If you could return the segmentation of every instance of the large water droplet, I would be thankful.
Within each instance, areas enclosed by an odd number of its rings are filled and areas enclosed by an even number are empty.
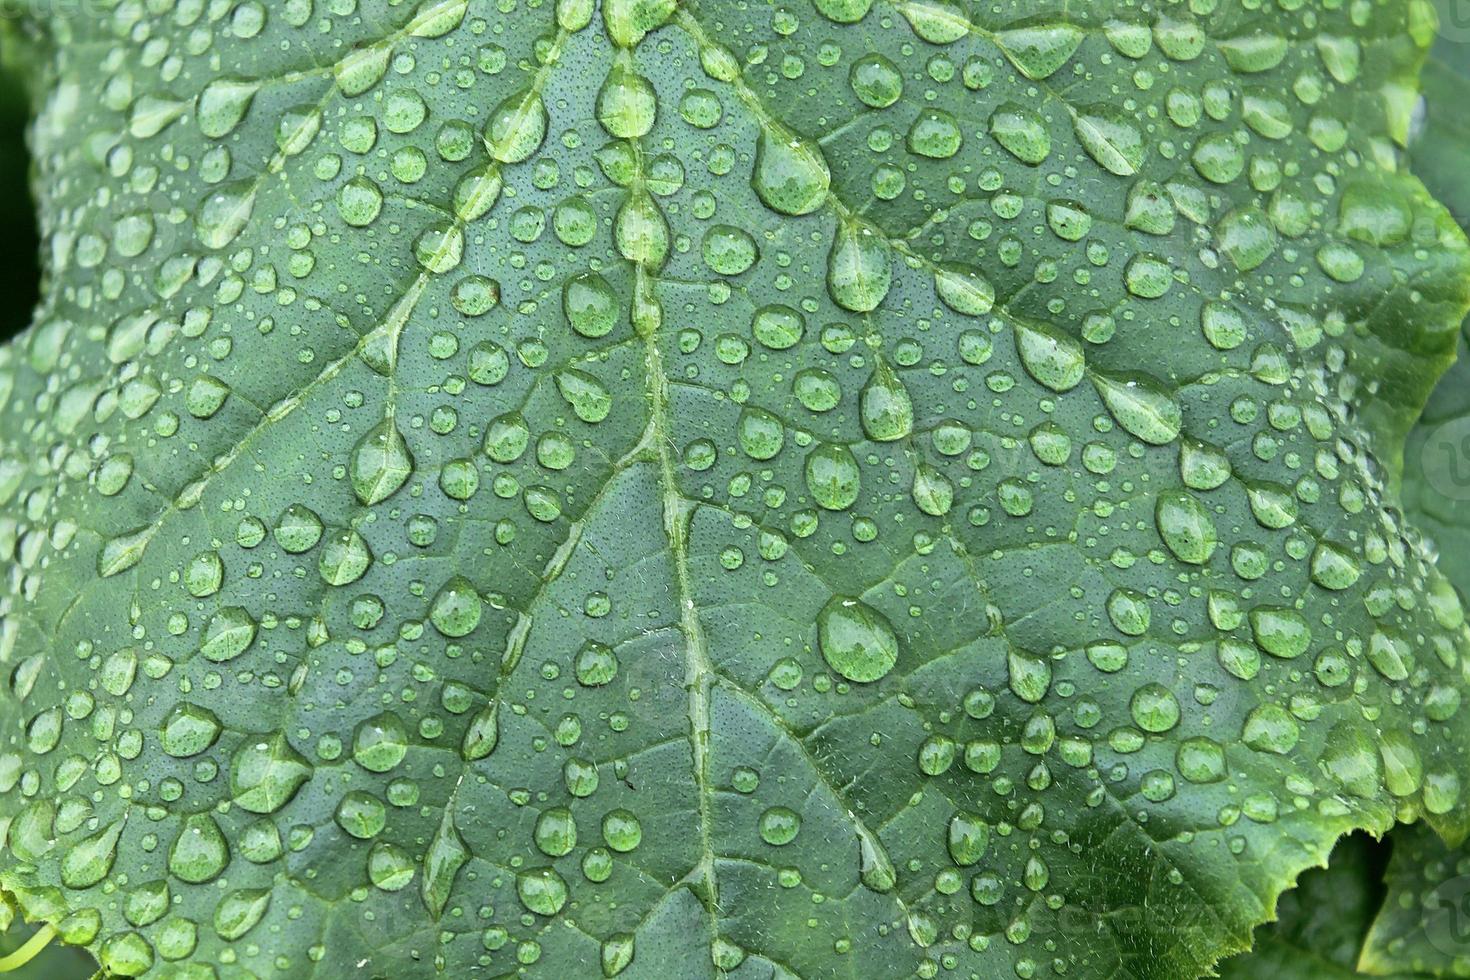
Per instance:
[[[1156,525],[1162,539],[1176,557],[1189,564],[1202,565],[1208,562],[1217,544],[1216,529],[1207,508],[1194,497],[1184,490],[1161,492],[1157,502],[1155,512]]]
[[[210,81],[201,91],[197,101],[196,117],[201,133],[211,138],[221,138],[229,134],[243,118],[260,86],[259,81],[230,77],[221,77]]]
[[[834,671],[848,680],[861,683],[877,681],[888,674],[896,663],[898,655],[898,641],[887,619],[875,609],[860,600],[838,596],[830,600],[818,614],[818,641],[823,658]]]
[[[1073,119],[1077,136],[1086,151],[1103,168],[1116,175],[1126,177],[1135,174],[1142,166],[1145,154],[1145,143],[1136,123],[1128,114],[1108,106],[1091,106],[1079,112]]]
[[[889,291],[892,277],[890,248],[884,238],[865,223],[843,221],[838,224],[837,233],[829,254],[827,273],[827,285],[833,300],[846,309],[856,312],[868,312],[877,308]]]
[[[831,174],[820,148],[814,143],[786,129],[773,124],[763,128],[758,142],[751,184],[763,203],[781,214],[802,215],[814,211],[825,202],[831,182]]]
[[[545,136],[548,123],[547,112],[539,92],[530,88],[504,99],[492,112],[487,132],[489,150],[492,157],[502,163],[517,163],[527,159],[538,150]]]
[[[100,831],[73,845],[62,858],[60,873],[62,883],[70,889],[86,889],[100,882],[110,874],[116,857],[116,845],[126,821],[125,817],[115,821]]]
[[[170,847],[167,860],[168,871],[182,881],[192,884],[202,884],[218,876],[229,863],[229,847],[218,825],[209,813],[196,813],[185,818],[178,836]]]
[[[598,121],[609,134],[617,138],[636,139],[645,135],[652,129],[656,114],[656,98],[652,84],[633,69],[631,57],[625,53],[620,53],[617,60],[609,70],[597,95],[595,111]]]
[[[908,436],[913,432],[914,414],[912,399],[903,383],[882,358],[878,358],[873,372],[860,394],[860,417],[863,430],[869,439],[880,442],[896,441]]]
[[[860,489],[860,470],[856,458],[844,445],[824,444],[811,451],[807,456],[804,469],[807,486],[815,502],[824,509],[838,511],[846,509],[856,502]]]
[[[195,216],[195,226],[200,240],[205,248],[213,250],[223,249],[236,239],[249,221],[253,210],[258,186],[254,181],[242,180],[217,187],[201,203]]]
[[[1145,374],[1109,375],[1095,371],[1091,376],[1095,387],[1107,408],[1123,429],[1144,442],[1156,445],[1166,445],[1179,435],[1182,423],[1181,408],[1173,396],[1159,381]]]
[[[1051,139],[1045,123],[1036,111],[1014,103],[1005,103],[994,110],[989,120],[988,131],[997,142],[1021,161],[1034,166],[1046,161],[1051,148]]]
[[[351,481],[355,494],[363,504],[370,506],[385,500],[403,486],[413,472],[414,462],[402,435],[391,418],[386,418],[362,438],[353,450],[351,462]]]
[[[437,920],[447,904],[457,873],[470,857],[469,852],[454,823],[452,807],[445,807],[438,828],[425,851],[423,861],[424,874],[421,886],[421,896],[432,917]]]
[[[233,801],[240,807],[253,813],[266,814],[273,813],[287,803],[310,777],[312,768],[305,758],[293,748],[281,732],[266,735],[249,735],[232,756],[230,768],[230,784]]]
[[[1085,357],[1081,344],[1069,335],[1048,325],[1015,321],[1014,330],[1018,354],[1027,372],[1041,384],[1057,392],[1065,392],[1079,384],[1085,374]]]
[[[1082,29],[1070,23],[1031,25],[1003,30],[994,35],[995,42],[1013,65],[1029,79],[1038,81],[1051,77],[1075,52],[1086,35]]]

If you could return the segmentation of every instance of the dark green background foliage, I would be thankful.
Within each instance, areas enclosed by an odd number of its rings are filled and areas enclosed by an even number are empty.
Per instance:
[[[1470,418],[1464,362],[1450,370],[1470,292],[1459,108],[1470,94],[1464,58],[1425,0],[954,3],[949,0],[796,0],[783,7],[694,0],[125,1],[35,9],[3,26],[27,105],[45,273],[14,260],[7,313],[31,325],[0,351],[0,661],[0,885],[10,947],[36,921],[125,976],[1196,977],[1219,965],[1226,977],[1453,976],[1469,962],[1458,919],[1470,818],[1465,512],[1454,449]],[[59,946],[27,969],[57,976],[80,954]],[[37,254],[19,229],[3,248]],[[10,187],[27,165],[7,149]]]
[[[38,244],[34,216],[34,204],[29,192],[28,159],[23,134],[29,107],[19,70],[4,57],[8,53],[0,48],[0,185],[8,189],[0,202],[0,287],[6,300],[0,311],[0,338],[8,339],[30,323],[31,312],[38,294],[39,275],[37,257]]]

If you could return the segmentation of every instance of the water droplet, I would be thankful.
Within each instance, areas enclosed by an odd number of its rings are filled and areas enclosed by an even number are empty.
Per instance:
[[[1050,688],[1052,677],[1052,668],[1046,659],[1024,651],[1012,650],[1008,653],[1008,663],[1009,685],[1013,693],[1024,702],[1034,704],[1043,700]]]
[[[627,809],[617,808],[605,814],[602,821],[602,832],[604,841],[611,850],[618,853],[627,853],[636,849],[642,841],[642,828],[637,816]]]
[[[334,73],[337,85],[344,95],[350,98],[364,93],[373,87],[385,74],[391,53],[391,47],[387,45],[373,45],[355,50],[337,64]]]
[[[229,862],[229,847],[217,823],[207,812],[187,816],[168,853],[167,864],[169,872],[178,879],[191,884],[200,884],[210,881],[222,873]]]
[[[262,920],[269,906],[272,892],[267,889],[239,889],[225,894],[216,906],[213,918],[214,929],[221,939],[231,942],[242,938]]]
[[[1252,709],[1245,719],[1242,731],[1242,742],[1256,751],[1284,755],[1295,746],[1300,736],[1300,726],[1287,710],[1276,704],[1265,704]]]
[[[721,275],[732,276],[745,272],[755,263],[758,253],[755,241],[747,232],[729,224],[719,224],[709,227],[703,238],[702,252],[705,262],[712,270]]]
[[[126,817],[115,821],[100,831],[71,846],[63,856],[60,867],[61,882],[68,888],[75,889],[89,888],[105,879],[111,872],[116,856],[116,845],[126,821]]]
[[[556,383],[558,391],[580,420],[591,425],[606,419],[612,407],[612,395],[594,376],[575,369],[569,369],[556,374]]]
[[[385,418],[359,441],[352,452],[351,467],[351,482],[357,498],[365,505],[370,506],[382,502],[403,486],[413,472],[414,462],[402,435],[391,418]]]
[[[1361,574],[1361,566],[1356,557],[1343,547],[1328,541],[1320,541],[1316,547],[1311,558],[1311,575],[1314,582],[1323,588],[1338,591],[1349,588],[1357,582]]]
[[[954,263],[937,267],[934,274],[936,292],[941,300],[954,311],[967,316],[983,316],[993,308],[995,295],[993,286],[978,270]]]
[[[1155,512],[1156,526],[1162,539],[1176,557],[1189,564],[1202,565],[1208,562],[1217,544],[1217,532],[1207,508],[1189,493],[1181,490],[1160,493]]]
[[[1178,724],[1181,712],[1179,702],[1168,689],[1157,683],[1143,685],[1135,691],[1130,701],[1130,714],[1135,723],[1144,731],[1157,734],[1169,731]]]
[[[866,224],[842,221],[838,223],[837,233],[829,254],[827,270],[827,285],[833,300],[846,309],[856,312],[868,312],[877,308],[888,293],[892,278],[890,250],[887,241]]]
[[[1319,756],[1319,765],[1324,773],[1334,780],[1348,793],[1363,799],[1371,799],[1378,796],[1381,784],[1380,757],[1368,735],[1359,726],[1347,721],[1339,721],[1329,733]]]
[[[439,825],[424,854],[421,896],[432,918],[439,919],[449,899],[457,873],[471,856],[454,823],[452,807],[445,807]]]
[[[942,45],[951,43],[969,34],[971,26],[962,9],[948,0],[905,0],[896,5],[915,33],[929,43]]]
[[[1014,325],[1015,338],[1018,353],[1024,367],[1035,380],[1054,391],[1065,392],[1079,384],[1085,374],[1085,358],[1081,345],[1072,337],[1055,328],[1038,323],[1030,324],[1017,320]]]
[[[758,142],[751,184],[763,203],[778,213],[789,215],[803,215],[813,212],[825,202],[831,182],[831,174],[820,148],[814,143],[774,123],[763,127]]]
[[[1262,481],[1247,486],[1247,497],[1253,516],[1264,527],[1275,530],[1283,529],[1296,522],[1298,514],[1298,507],[1294,496],[1290,490],[1278,484]]]
[[[762,345],[774,350],[786,350],[796,345],[804,334],[805,320],[802,314],[794,308],[780,304],[769,304],[758,309],[753,317],[752,328],[754,336]]]
[[[886,442],[904,439],[913,432],[914,412],[912,400],[904,384],[882,358],[877,358],[873,372],[860,394],[860,415],[863,432],[873,441]]]
[[[544,139],[548,123],[547,112],[539,92],[532,89],[526,89],[503,100],[492,112],[486,133],[491,157],[502,163],[519,163],[531,157],[540,147]]]
[[[468,579],[457,575],[450,579],[439,591],[430,607],[429,618],[434,627],[444,636],[457,639],[469,635],[478,625],[482,615],[483,603],[473,584]]]
[[[807,486],[815,502],[824,509],[838,511],[848,509],[857,500],[860,490],[860,471],[856,458],[845,446],[824,444],[809,452],[804,469]]]
[[[942,517],[948,514],[953,504],[954,496],[954,485],[940,470],[928,464],[920,464],[916,467],[912,489],[912,499],[920,511],[931,516]]]
[[[762,409],[748,406],[742,410],[737,428],[738,438],[742,451],[753,459],[765,461],[775,458],[783,447],[785,438],[784,426],[778,417]]]
[[[901,97],[903,89],[903,78],[897,67],[885,56],[876,52],[870,52],[853,62],[849,75],[849,83],[859,100],[869,107],[881,109],[893,105]]]
[[[1044,122],[1037,112],[1015,103],[1005,103],[998,107],[989,118],[988,132],[1003,147],[1024,163],[1037,165],[1045,161],[1049,155],[1051,147],[1051,139]]]
[[[609,70],[597,95],[595,111],[598,121],[609,134],[617,138],[636,139],[643,137],[652,129],[656,116],[657,102],[652,84],[633,69],[631,55],[626,52],[620,52],[614,64]]]
[[[1245,164],[1244,153],[1232,135],[1222,133],[1205,136],[1196,145],[1191,157],[1195,170],[1205,179],[1217,184],[1227,184],[1233,181],[1241,174]]]
[[[1189,782],[1200,784],[1214,783],[1224,779],[1227,772],[1224,750],[1220,744],[1207,737],[1197,736],[1183,740],[1176,751],[1176,767],[1181,776]]]
[[[260,85],[257,81],[226,76],[214,79],[207,83],[201,91],[197,101],[196,118],[201,132],[207,137],[218,139],[228,135],[244,117]]]
[[[669,252],[670,236],[668,225],[662,211],[646,191],[640,189],[629,193],[617,214],[614,224],[614,234],[619,253],[630,262],[656,270],[661,267]]]
[[[1311,641],[1311,631],[1305,619],[1294,609],[1272,606],[1260,606],[1250,611],[1249,620],[1256,643],[1264,652],[1283,659],[1292,659],[1307,651]]]
[[[1276,233],[1265,213],[1258,208],[1248,207],[1230,212],[1221,219],[1215,230],[1216,239],[1220,250],[1243,272],[1251,271],[1262,265],[1275,250],[1277,242]]]
[[[1217,448],[1201,441],[1186,438],[1181,441],[1180,456],[1180,467],[1181,477],[1185,485],[1192,489],[1206,491],[1217,488],[1225,483],[1232,475],[1232,468],[1228,457]]]
[[[1127,197],[1124,223],[1127,228],[1158,236],[1169,235],[1175,226],[1176,218],[1175,206],[1163,186],[1154,181],[1140,180],[1132,185]]]
[[[618,670],[618,660],[612,648],[596,641],[588,640],[583,645],[575,659],[575,674],[579,683],[588,687],[596,687],[606,685],[614,679]]]
[[[885,617],[874,608],[860,600],[838,596],[830,600],[819,613],[817,622],[819,646],[824,659],[835,672],[848,680],[861,683],[874,682],[887,675],[898,661],[898,643],[895,633]]]
[[[799,834],[802,822],[801,817],[796,811],[784,806],[773,806],[764,811],[758,820],[758,829],[761,839],[772,846],[784,846],[792,842]]]
[[[988,823],[978,816],[970,812],[958,811],[951,816],[947,829],[947,846],[950,857],[959,867],[971,867],[984,858],[989,846],[991,829]]]
[[[896,871],[889,855],[881,842],[871,833],[860,827],[859,831],[860,849],[860,879],[864,886],[877,893],[886,894],[895,886],[897,878]]]
[[[1412,661],[1408,645],[1399,637],[1376,629],[1369,638],[1367,654],[1368,660],[1381,675],[1390,681],[1401,681],[1408,678]]]
[[[1013,65],[1029,79],[1037,81],[1050,77],[1070,59],[1081,43],[1085,35],[1082,29],[1072,24],[1060,23],[1031,25],[999,31],[994,36],[995,42]]]
[[[1280,64],[1290,50],[1288,40],[1283,36],[1263,31],[1257,31],[1220,40],[1218,46],[1231,69],[1244,73],[1257,73],[1270,70]]]
[[[1182,412],[1178,403],[1159,381],[1145,374],[1109,375],[1094,371],[1091,376],[1094,385],[1107,408],[1123,429],[1144,442],[1156,445],[1167,445],[1179,435],[1182,423]]]
[[[963,142],[963,135],[958,122],[952,114],[940,109],[930,107],[921,110],[911,125],[906,138],[906,145],[909,152],[917,156],[932,159],[948,159],[958,153]]]
[[[264,814],[273,813],[289,802],[312,774],[312,768],[305,758],[293,748],[281,732],[266,735],[250,735],[233,754],[229,771],[231,794],[236,805],[253,813]]]
[[[370,793],[359,790],[353,790],[343,795],[338,804],[334,813],[335,822],[348,834],[356,839],[367,840],[374,838],[383,830],[386,822],[386,809],[383,803]]]
[[[160,738],[163,749],[168,755],[181,758],[197,755],[212,746],[220,733],[222,727],[213,711],[198,705],[184,702],[177,705],[170,711],[161,728]]]
[[[1386,730],[1379,737],[1379,749],[1383,764],[1384,784],[1391,794],[1398,797],[1408,797],[1418,792],[1423,784],[1423,767],[1419,754],[1407,734],[1396,730]]]
[[[352,227],[366,227],[372,224],[381,212],[383,204],[383,194],[378,185],[367,176],[357,176],[344,183],[338,191],[336,199],[337,210],[343,221]]]
[[[231,660],[245,652],[254,641],[257,631],[257,624],[242,607],[225,607],[217,612],[209,621],[199,651],[206,659],[217,663]]]
[[[530,911],[543,916],[554,916],[560,912],[568,900],[568,890],[565,880],[553,869],[549,867],[524,871],[517,875],[516,882],[517,894],[523,906]]]
[[[498,742],[499,733],[498,724],[498,701],[491,700],[473,718],[464,735],[461,746],[461,755],[467,761],[474,761],[489,756],[494,750]]]
[[[202,202],[196,214],[195,225],[199,238],[204,247],[211,250],[223,249],[233,242],[249,221],[253,211],[258,186],[254,181],[242,180],[217,187]]]
[[[600,960],[603,976],[607,978],[615,977],[624,971],[634,961],[636,937],[634,933],[617,933],[604,940],[600,949]]]
[[[1124,177],[1134,175],[1142,166],[1145,154],[1145,144],[1135,121],[1122,111],[1106,106],[1091,106],[1073,117],[1075,131],[1083,147],[1098,164],[1113,174]]]
[[[372,555],[365,540],[356,530],[348,528],[335,530],[327,536],[320,557],[318,568],[322,580],[329,585],[340,587],[358,581],[366,572],[372,562]]]
[[[534,831],[534,840],[538,849],[549,857],[561,857],[570,853],[575,847],[577,839],[577,829],[575,819],[571,811],[565,807],[552,807],[541,814],[537,821]]]
[[[353,732],[352,753],[353,759],[366,770],[377,773],[388,772],[397,766],[407,754],[408,744],[406,731],[401,720],[392,713],[382,712],[359,723]]]

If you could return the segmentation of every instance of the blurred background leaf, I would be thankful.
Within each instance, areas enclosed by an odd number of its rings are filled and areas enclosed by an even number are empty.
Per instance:
[[[94,960],[86,951],[78,947],[66,946],[54,939],[43,951],[20,968],[4,974],[5,980],[85,980],[93,976],[97,968]],[[19,948],[30,938],[34,930],[17,922],[8,930],[0,934],[0,958]]]

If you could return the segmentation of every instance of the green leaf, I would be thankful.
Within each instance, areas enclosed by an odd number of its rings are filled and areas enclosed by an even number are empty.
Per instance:
[[[1398,829],[1386,839],[1392,850],[1386,883],[1376,866],[1375,848],[1356,837],[1345,838],[1335,849],[1326,870],[1305,872],[1297,889],[1282,896],[1277,921],[1258,930],[1253,951],[1222,963],[1221,977],[1429,976],[1451,976],[1470,950],[1460,919],[1464,886],[1459,873],[1467,848],[1448,849],[1423,827]],[[1470,591],[1470,528],[1462,503],[1470,478],[1456,479],[1457,469],[1470,473],[1470,449],[1456,441],[1470,430],[1461,420],[1470,412],[1470,365],[1462,336],[1457,362],[1437,383],[1423,414],[1408,437],[1403,482],[1404,506],[1416,525],[1433,540],[1439,566],[1449,580],[1430,592],[1429,601],[1442,607],[1452,605],[1451,584],[1463,595]],[[1424,117],[1412,135],[1409,148],[1417,171],[1462,224],[1470,217],[1470,183],[1464,177],[1470,154],[1456,106],[1470,95],[1470,56],[1454,6],[1440,2],[1441,14],[1449,18],[1450,32],[1437,40],[1424,70]],[[1324,59],[1335,74],[1353,69],[1358,52],[1336,41],[1324,46]],[[1320,568],[1335,577],[1336,556],[1319,561],[1314,554],[1314,578],[1321,583]],[[1376,854],[1390,853],[1390,847],[1378,844]]]
[[[1439,563],[1464,594],[1470,591],[1470,525],[1465,504],[1470,498],[1470,353],[1463,328],[1456,363],[1437,386],[1407,442],[1403,494],[1406,511],[1436,545]],[[1453,19],[1458,12],[1445,4],[1444,15],[1458,32],[1439,39],[1425,68],[1425,104],[1423,118],[1410,146],[1414,162],[1430,188],[1443,200],[1462,225],[1470,222],[1470,181],[1464,176],[1470,164],[1470,144],[1462,116],[1453,107],[1470,96],[1470,50],[1463,35],[1466,26]]]
[[[32,327],[0,353],[0,545],[9,587],[0,603],[0,891],[120,975],[443,975],[1196,977],[1248,943],[1284,891],[1346,832],[1418,820],[1457,846],[1470,831],[1470,737],[1460,713],[1470,641],[1460,601],[1398,509],[1403,446],[1470,304],[1466,239],[1403,164],[1417,77],[1434,25],[1423,0],[1262,12],[1226,2],[1197,15],[1114,4],[829,0],[790,7],[661,1],[135,4],[31,16],[40,111],[33,127],[47,285]]]

